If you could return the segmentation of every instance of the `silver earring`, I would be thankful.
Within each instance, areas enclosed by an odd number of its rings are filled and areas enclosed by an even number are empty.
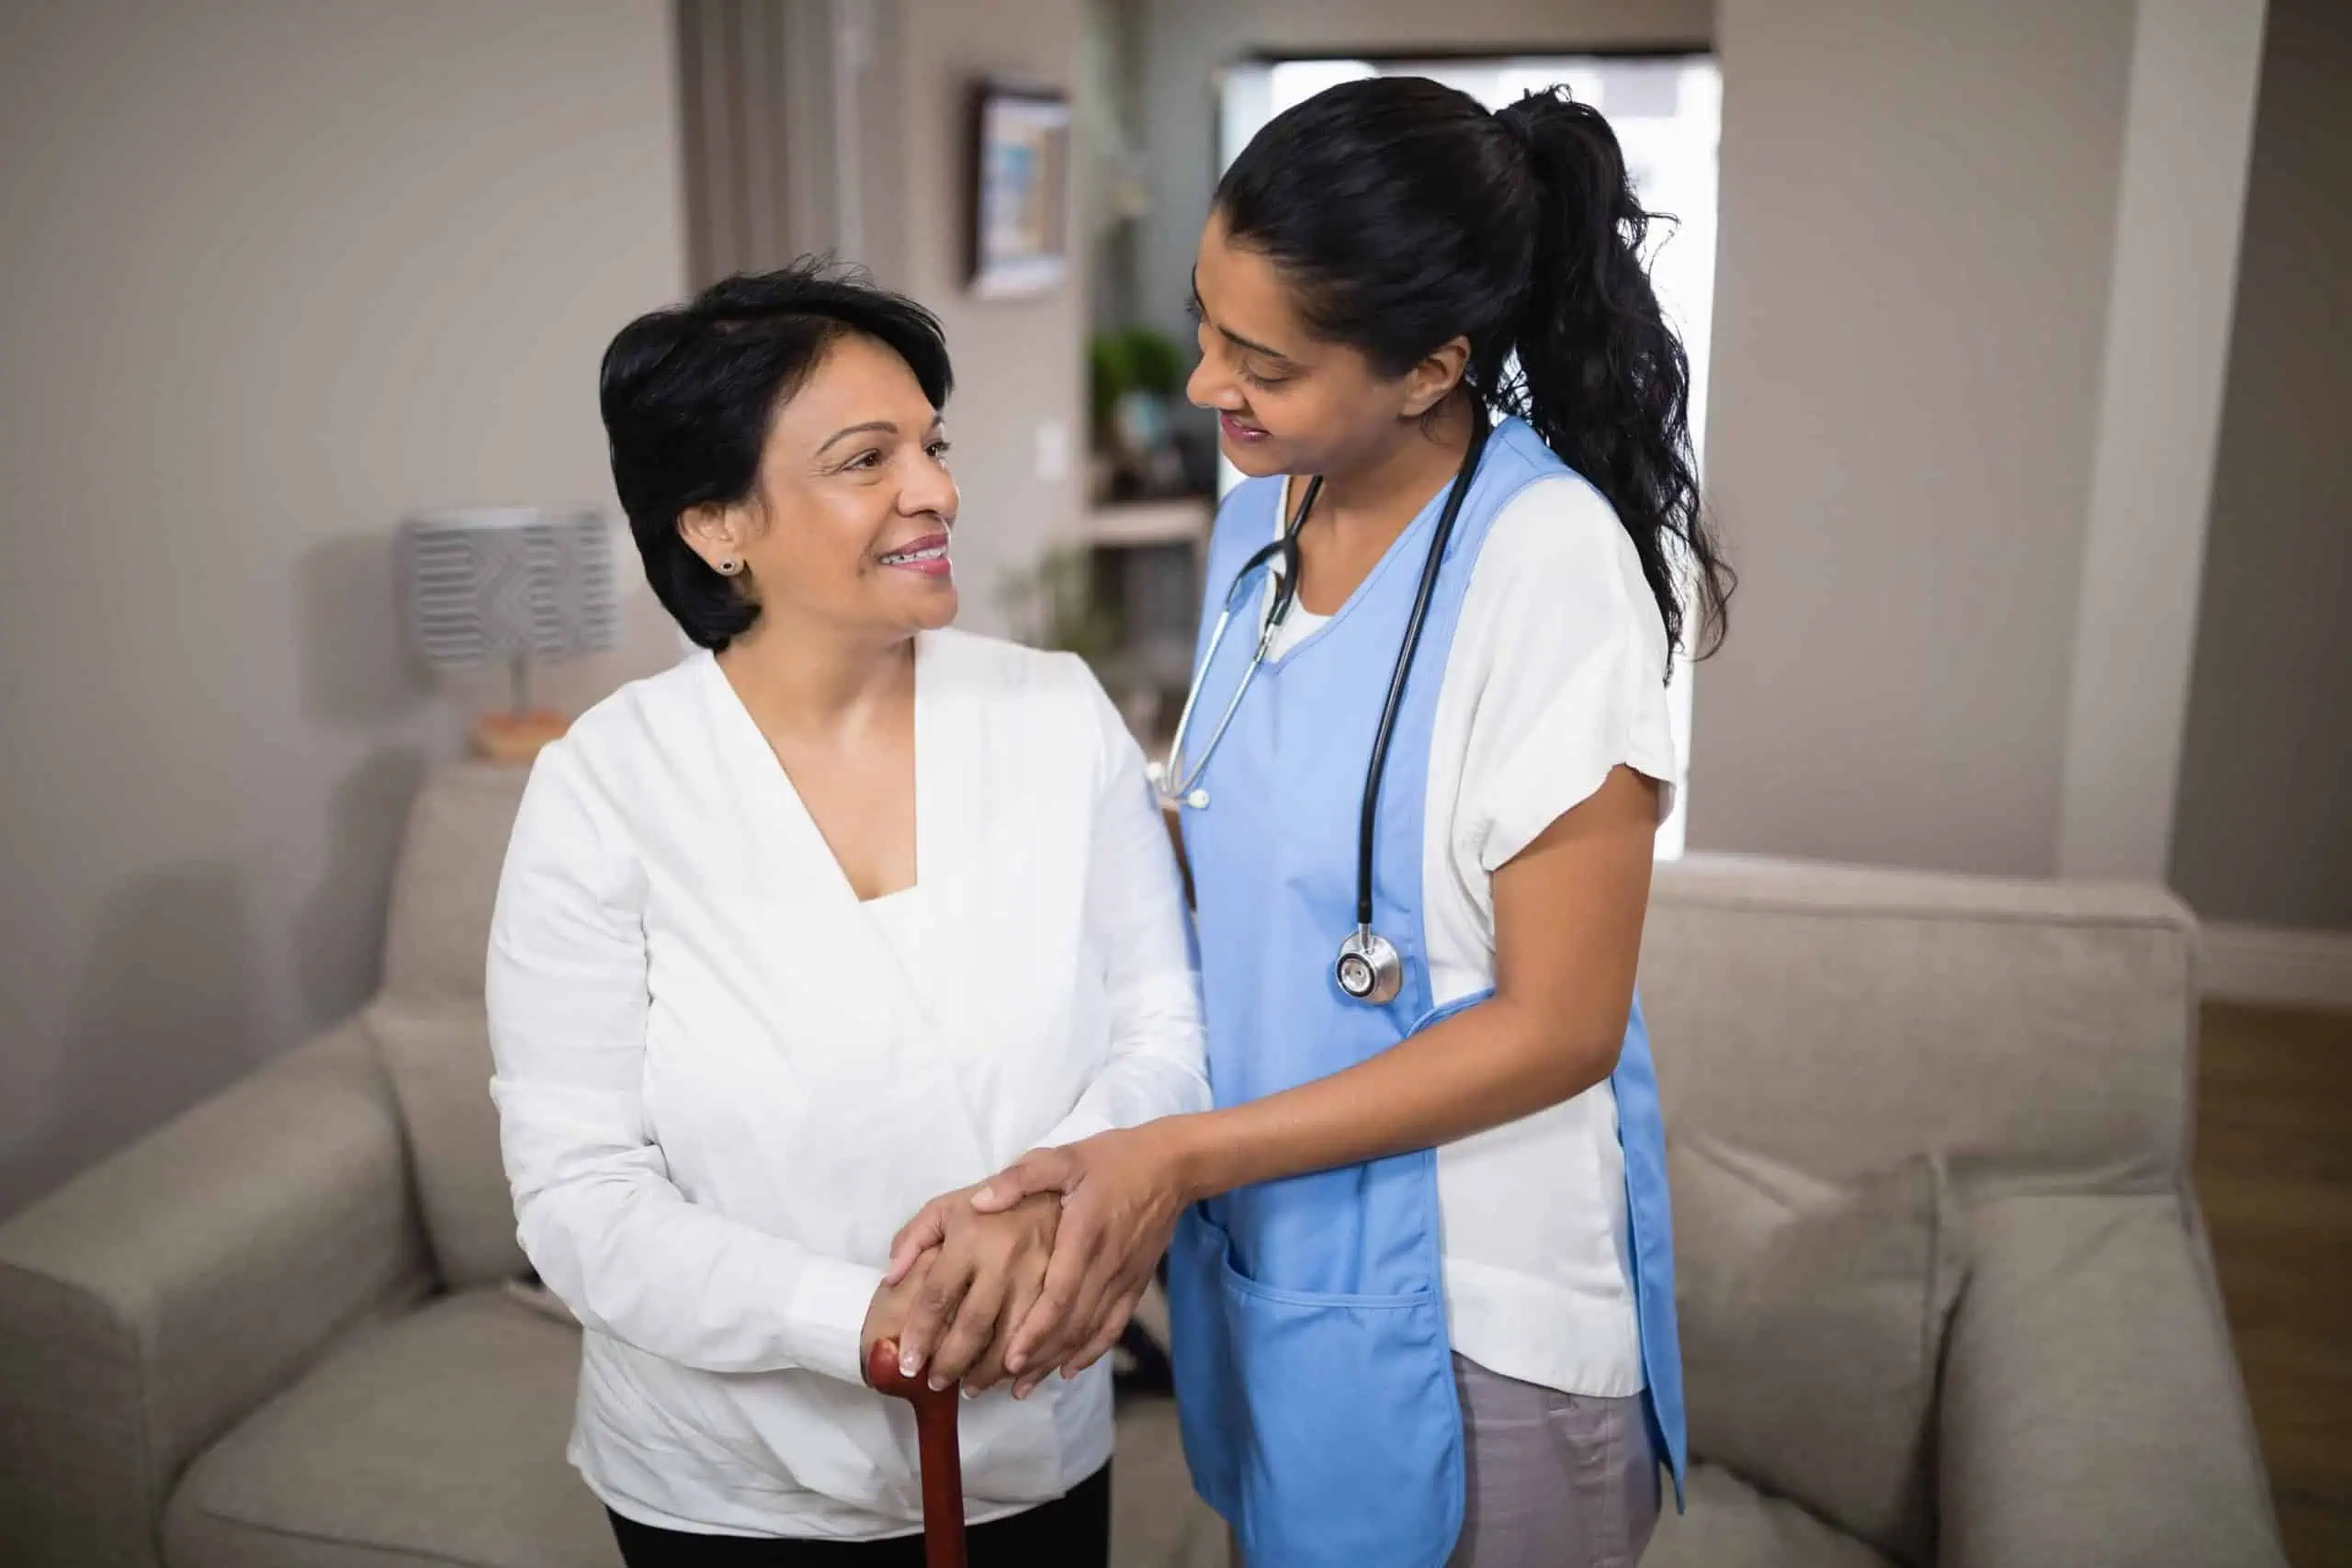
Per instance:
[[[723,576],[732,577],[740,573],[742,569],[742,563],[738,558],[729,557],[722,558],[716,563],[716,570]]]

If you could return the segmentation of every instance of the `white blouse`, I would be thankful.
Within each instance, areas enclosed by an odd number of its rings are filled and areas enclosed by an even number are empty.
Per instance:
[[[918,639],[916,686],[917,886],[907,895],[863,905],[715,659],[701,653],[601,703],[537,761],[512,838],[492,929],[487,988],[505,1159],[526,1254],[587,1328],[571,1459],[607,1506],[643,1523],[707,1532],[863,1540],[913,1532],[921,1516],[911,1409],[863,1385],[859,1336],[895,1231],[933,1196],[981,1180],[1030,1149],[1207,1106],[1195,965],[1174,862],[1134,740],[1080,660],[944,631]],[[1025,1403],[999,1391],[963,1406],[964,1481],[974,1523],[1061,1495],[1109,1460],[1112,1428],[1107,1361],[1076,1381],[1049,1380]]]

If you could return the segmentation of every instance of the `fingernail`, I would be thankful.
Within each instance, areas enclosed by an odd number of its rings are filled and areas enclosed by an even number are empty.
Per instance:
[[[1026,1359],[1018,1354],[1008,1355],[1005,1364],[1006,1369],[1009,1372],[1017,1373],[1023,1370]]]
[[[978,1392],[969,1385],[964,1385],[960,1391],[960,1398],[968,1401],[978,1398]]]
[[[900,1376],[912,1378],[921,1371],[922,1363],[920,1357],[909,1352],[901,1357],[899,1364]]]
[[[940,1375],[934,1374],[928,1380],[928,1388],[934,1393],[943,1391],[946,1386],[945,1381]]]

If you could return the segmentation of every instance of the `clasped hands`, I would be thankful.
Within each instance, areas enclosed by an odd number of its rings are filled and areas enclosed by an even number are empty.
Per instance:
[[[888,1339],[899,1344],[903,1375],[924,1374],[934,1390],[960,1382],[968,1395],[1011,1382],[1015,1398],[1024,1398],[1049,1375],[1081,1373],[1116,1345],[1154,1272],[1185,1201],[1171,1139],[1153,1123],[1034,1152],[987,1182],[934,1198],[897,1235],[884,1283],[871,1301],[861,1341],[862,1353]]]

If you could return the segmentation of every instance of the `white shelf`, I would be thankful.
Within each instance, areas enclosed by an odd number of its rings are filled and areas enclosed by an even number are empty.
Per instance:
[[[1088,510],[1081,518],[1080,532],[1086,542],[1100,547],[1125,547],[1175,544],[1199,545],[1206,538],[1215,516],[1215,501],[1208,497],[1182,497],[1168,500],[1100,504]]]

